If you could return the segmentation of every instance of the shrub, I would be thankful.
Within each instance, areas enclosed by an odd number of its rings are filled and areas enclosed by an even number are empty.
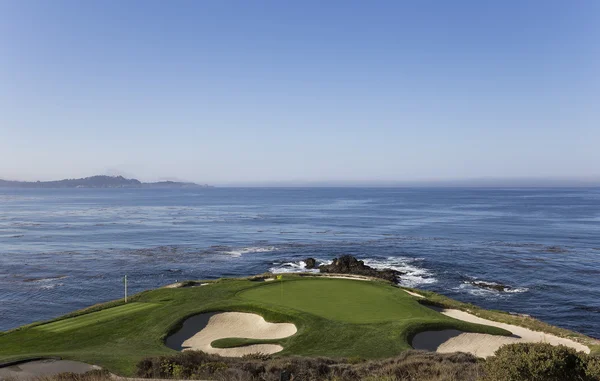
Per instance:
[[[482,370],[481,361],[471,355],[462,353],[456,354],[444,354],[412,351],[408,351],[397,357],[381,360],[366,360],[355,358],[343,360],[336,360],[325,358],[288,357],[267,359],[262,356],[247,356],[240,358],[229,358],[192,351],[188,351],[175,355],[145,359],[138,364],[138,376],[146,378],[209,379],[220,381],[255,381],[279,381],[282,370],[290,372],[295,380],[312,381],[330,380],[341,381],[356,381],[361,380],[384,381],[416,380],[425,381],[475,381],[480,377]]]
[[[271,355],[263,353],[250,353],[242,356],[242,359],[252,359],[264,361],[267,361],[271,359]]]
[[[365,361],[363,358],[356,356],[355,357],[351,357],[347,359],[347,363],[352,364],[357,364],[361,363]]]
[[[46,381],[44,380],[53,381],[103,381],[111,379],[111,374],[107,370],[101,369],[92,370],[82,374],[75,373],[69,372],[60,373],[51,377],[43,377],[37,379],[40,381]]]
[[[502,346],[493,357],[488,358],[485,364],[486,381],[579,381],[589,379],[586,375],[587,356],[565,346],[555,346],[545,343],[520,343]]]
[[[137,364],[137,375],[144,378],[169,378],[186,379],[211,378],[214,374],[222,371],[228,368],[228,364],[223,361],[224,359],[219,356],[211,355],[198,351],[186,351],[175,355],[144,359]]]
[[[589,380],[600,381],[600,356],[595,356],[597,357],[589,357],[588,360],[586,370],[586,375],[591,379]]]

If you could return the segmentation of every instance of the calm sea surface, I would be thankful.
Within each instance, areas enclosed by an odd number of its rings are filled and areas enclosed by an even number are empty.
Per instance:
[[[400,282],[405,285],[432,290],[460,300],[474,303],[484,307],[529,314],[554,324],[600,338],[600,189],[354,189],[350,188],[264,189],[215,188],[174,190],[130,189],[0,190],[0,331],[53,317],[96,303],[122,297],[122,277],[127,273],[132,293],[181,280],[249,275],[268,271],[287,272],[303,270],[301,260],[310,256],[325,261],[346,253],[365,259],[372,266],[392,267],[407,273]],[[510,293],[485,290],[471,285],[471,281],[495,282],[510,286]]]

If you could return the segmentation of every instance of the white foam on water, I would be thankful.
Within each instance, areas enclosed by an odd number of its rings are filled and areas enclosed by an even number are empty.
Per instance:
[[[273,264],[274,266],[269,269],[269,272],[277,274],[282,273],[297,273],[304,272],[319,273],[319,269],[307,269],[305,261],[301,261],[297,262],[274,262]],[[329,264],[333,261],[325,260],[321,260],[317,259],[317,264]]]
[[[320,271],[317,269],[306,269],[306,264],[303,260],[298,262],[274,263],[275,266],[270,268],[269,271],[276,274],[283,273],[289,273],[310,272],[314,272],[316,273]]]
[[[389,257],[386,259],[365,259],[364,264],[377,269],[381,269],[390,268],[405,274],[399,277],[399,285],[407,287],[417,287],[418,285],[435,283],[438,281],[429,270],[418,266],[415,263],[423,260],[423,258],[416,258],[404,257]]]
[[[44,290],[50,290],[55,288],[58,287],[64,286],[64,283],[56,283],[52,284],[47,284],[39,287],[39,289]]]
[[[429,270],[417,266],[414,262],[422,261],[422,258],[396,257],[389,257],[385,259],[364,259],[365,265],[378,269],[390,268],[401,272],[405,275],[400,276],[399,284],[406,287],[415,287],[422,284],[430,284],[438,281]],[[269,271],[273,273],[287,273],[310,272],[318,273],[319,269],[306,269],[306,265],[303,260],[298,262],[275,262]],[[317,264],[331,264],[332,260],[321,260],[317,259]]]
[[[268,246],[262,247],[259,246],[255,247],[247,247],[225,251],[224,250],[223,254],[231,255],[233,257],[240,257],[245,254],[258,253],[263,253],[270,252],[278,250],[275,246]]]
[[[58,276],[44,278],[41,278],[25,279],[24,282],[29,283],[46,283],[53,282],[64,279],[69,277],[66,275],[62,275]]]
[[[514,294],[527,292],[529,289],[525,287],[514,287],[506,286],[509,288],[504,291],[480,287],[472,284],[467,281],[465,281],[457,287],[453,288],[453,290],[464,292],[474,296],[485,297],[496,297],[501,296],[505,294]],[[499,284],[495,282],[489,282],[485,281],[484,283],[495,285]]]
[[[529,289],[526,287],[519,287],[515,288],[512,288],[504,292],[511,293],[523,293],[528,291]]]

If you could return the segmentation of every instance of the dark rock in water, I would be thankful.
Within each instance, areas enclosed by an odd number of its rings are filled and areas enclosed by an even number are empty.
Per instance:
[[[501,284],[484,282],[482,281],[470,281],[466,282],[474,286],[481,288],[493,290],[501,292],[509,291],[511,288],[508,286]]]
[[[304,260],[304,261],[306,265],[306,269],[314,269],[317,267],[317,263],[315,259],[313,258],[308,258]]]
[[[330,265],[323,265],[319,266],[320,273],[329,273],[348,274],[368,276],[384,279],[394,283],[398,283],[398,276],[403,275],[401,272],[391,269],[386,269],[378,270],[366,265],[361,261],[350,255],[344,255],[337,258],[336,257]]]
[[[566,249],[559,246],[549,246],[545,248],[546,251],[552,253],[566,253],[567,251]]]

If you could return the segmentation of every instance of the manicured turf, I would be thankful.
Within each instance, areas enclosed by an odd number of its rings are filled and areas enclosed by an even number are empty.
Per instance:
[[[328,319],[352,323],[370,323],[398,321],[418,317],[429,317],[433,315],[430,309],[421,306],[405,293],[391,287],[381,287],[377,284],[370,282],[336,279],[306,279],[301,281],[272,283],[266,286],[253,288],[239,294],[242,298],[261,303],[265,303],[293,308]]]
[[[112,302],[73,314],[48,323],[27,326],[17,330],[0,334],[0,362],[11,360],[44,356],[56,356],[100,365],[117,374],[130,376],[135,373],[136,364],[145,357],[175,353],[164,345],[164,339],[188,317],[202,312],[219,311],[256,312],[272,322],[291,322],[297,326],[298,332],[291,337],[267,341],[282,345],[284,349],[279,355],[379,358],[392,356],[410,348],[409,341],[416,332],[432,329],[459,329],[465,331],[506,334],[502,329],[457,321],[422,306],[414,298],[398,288],[383,282],[368,282],[355,280],[304,278],[287,274],[281,282],[256,282],[240,279],[226,279],[201,287],[160,289],[144,292],[133,297],[130,303]],[[226,347],[264,342],[260,340],[231,338],[220,340],[215,345]]]
[[[135,303],[135,302],[107,309],[79,316],[45,324],[35,327],[34,329],[42,330],[57,333],[77,329],[91,325],[99,324],[103,322],[121,317],[126,314],[134,313],[146,310],[157,306],[159,304],[147,303]]]

